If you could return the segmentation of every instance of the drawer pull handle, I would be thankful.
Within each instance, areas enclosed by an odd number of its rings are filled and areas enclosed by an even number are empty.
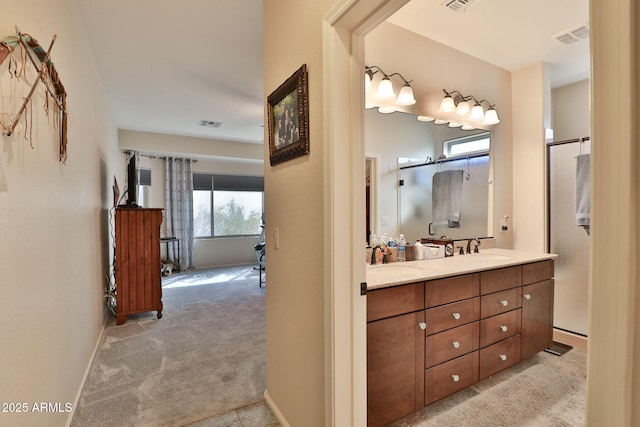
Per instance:
[[[509,303],[508,300],[501,300],[501,305],[505,307],[508,306]]]
[[[506,332],[508,331],[508,327],[505,325],[501,325],[500,328],[502,332]]]
[[[453,318],[457,320],[459,320],[461,317],[460,313],[456,313],[458,312],[454,313],[453,314]]]
[[[530,300],[531,299],[531,295],[529,294],[524,294],[524,298],[527,300]]]
[[[426,330],[427,325],[425,324],[427,323],[421,322],[418,324],[420,329],[422,330]]]
[[[499,356],[502,361],[506,361],[507,360],[507,356],[504,354],[502,354]]]
[[[452,374],[452,379],[454,382],[458,382],[460,380],[459,376],[454,374],[453,376]]]
[[[454,341],[452,344],[454,348],[458,349],[460,347],[460,343],[458,341]]]

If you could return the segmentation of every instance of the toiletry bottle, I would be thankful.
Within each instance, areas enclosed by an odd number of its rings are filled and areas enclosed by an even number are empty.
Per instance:
[[[420,240],[416,240],[415,244],[414,245],[414,259],[417,260],[423,260],[424,258],[424,247],[421,243]]]
[[[397,260],[398,262],[402,262],[406,261],[406,241],[404,237],[404,234],[400,234],[397,243]]]

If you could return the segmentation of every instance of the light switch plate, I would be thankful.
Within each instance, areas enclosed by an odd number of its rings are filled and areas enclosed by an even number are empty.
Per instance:
[[[274,248],[275,250],[279,250],[279,228],[274,228],[273,234],[274,242]]]

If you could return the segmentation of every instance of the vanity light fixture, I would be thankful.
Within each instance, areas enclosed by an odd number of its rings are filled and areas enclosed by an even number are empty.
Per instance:
[[[416,103],[411,85],[400,73],[387,74],[379,66],[365,66],[365,91],[366,93],[365,108],[369,108],[378,107],[378,111],[382,113],[391,113],[397,111],[397,106],[408,106]],[[399,77],[403,83],[397,95],[393,88],[392,78],[396,76]],[[382,76],[374,92],[373,87],[374,75],[380,73]]]
[[[485,125],[494,125],[500,122],[495,106],[485,99],[479,101],[472,95],[466,96],[456,90],[449,92],[443,88],[445,95],[440,104],[439,112],[447,114],[455,112],[456,118],[451,120],[457,123],[462,122],[465,128],[473,128],[473,123]],[[481,103],[486,103],[488,106],[486,113]],[[470,107],[469,101],[474,101],[473,107]]]

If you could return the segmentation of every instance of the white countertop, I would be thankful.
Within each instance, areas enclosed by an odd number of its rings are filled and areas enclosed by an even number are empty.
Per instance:
[[[476,272],[480,271],[557,258],[556,254],[536,253],[494,248],[482,250],[478,254],[456,255],[452,257],[415,261],[397,262],[366,267],[366,273],[367,289],[370,290],[398,285]]]

